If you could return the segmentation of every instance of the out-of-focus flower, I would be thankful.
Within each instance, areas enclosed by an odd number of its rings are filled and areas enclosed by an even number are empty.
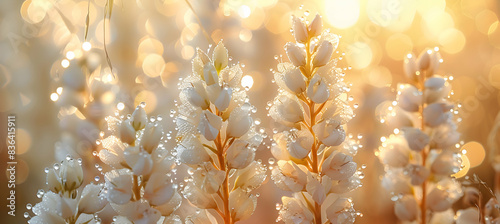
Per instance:
[[[413,221],[417,219],[418,215],[418,207],[417,202],[414,197],[409,195],[406,195],[396,201],[394,209],[395,211],[396,216],[401,220],[406,221]]]

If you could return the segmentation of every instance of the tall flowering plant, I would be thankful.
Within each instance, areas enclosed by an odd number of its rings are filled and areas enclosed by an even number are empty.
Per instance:
[[[108,165],[112,169],[105,173],[105,195],[111,206],[118,215],[113,218],[116,223],[157,223],[160,219],[165,223],[180,223],[180,218],[172,213],[180,206],[182,199],[177,190],[177,185],[172,174],[175,162],[172,152],[166,149],[163,144],[165,140],[161,123],[162,117],[152,117],[148,119],[144,108],[145,104],[140,104],[130,116],[110,116],[106,118],[109,130],[109,136],[102,140],[102,148],[98,155],[102,162]]]
[[[278,159],[277,167],[272,170],[272,178],[277,186],[284,190],[294,192],[292,197],[283,196],[278,219],[287,223],[354,223],[357,212],[353,209],[353,201],[342,195],[361,186],[360,175],[357,171],[357,164],[353,161],[353,157],[361,146],[357,141],[351,138],[346,139],[344,127],[353,116],[353,112],[347,101],[347,94],[350,88],[344,81],[342,69],[336,67],[337,59],[332,59],[332,55],[338,45],[339,37],[328,30],[322,31],[322,18],[317,15],[308,25],[302,18],[293,17],[293,32],[296,43],[289,42],[285,46],[286,53],[290,61],[278,64],[278,69],[274,73],[274,79],[279,87],[279,92],[269,110],[270,116],[281,126],[282,132],[276,129],[271,150],[274,157]]]
[[[178,85],[181,91],[180,98],[179,113],[176,120],[178,146],[177,155],[179,162],[188,165],[189,180],[183,190],[183,195],[194,206],[203,210],[187,218],[187,221],[200,220],[207,222],[215,218],[208,211],[214,211],[218,214],[225,224],[231,224],[247,218],[254,212],[257,202],[257,196],[251,192],[259,187],[266,178],[266,169],[261,163],[254,160],[256,151],[263,138],[256,130],[251,114],[255,109],[249,102],[245,89],[240,86],[242,75],[240,64],[229,65],[228,51],[221,42],[214,48],[211,59],[205,52],[198,49],[197,54],[192,63],[193,72]]]
[[[381,121],[395,127],[394,133],[388,137],[382,137],[382,144],[376,153],[383,164],[386,172],[381,183],[389,190],[395,203],[395,214],[400,220],[408,222],[431,223],[444,223],[442,214],[451,214],[451,221],[454,214],[450,207],[463,195],[461,184],[452,176],[461,169],[461,154],[458,143],[460,135],[457,131],[457,126],[453,117],[457,107],[447,99],[451,88],[447,77],[439,76],[436,72],[442,60],[437,49],[425,49],[418,58],[412,54],[408,54],[404,64],[405,73],[410,83],[398,84],[396,100],[386,105]]]

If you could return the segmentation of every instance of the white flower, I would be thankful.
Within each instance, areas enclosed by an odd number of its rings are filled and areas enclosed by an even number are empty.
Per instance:
[[[248,219],[253,213],[256,207],[257,203],[257,197],[254,195],[248,193],[241,188],[237,188],[237,189],[232,191],[229,196],[229,209],[230,207],[232,221],[236,222],[241,220]]]
[[[384,176],[382,180],[382,185],[387,191],[392,193],[396,195],[403,194],[412,194],[413,190],[413,189],[409,181],[406,177],[406,176],[401,169],[396,170],[392,169],[389,169]]]
[[[288,224],[308,224],[313,223],[314,219],[314,215],[300,200],[300,199],[288,197],[284,196],[283,198],[282,196],[283,207],[279,212],[279,214],[283,221]]]
[[[174,184],[170,183],[169,179],[166,174],[161,173],[153,173],[147,182],[144,190],[144,194],[143,198],[148,200],[151,205],[160,205],[165,203],[171,199],[175,192],[176,188]]]
[[[397,99],[399,107],[407,111],[413,112],[417,112],[422,103],[422,95],[421,93],[415,86],[407,84],[399,84],[398,87],[398,93]]]
[[[307,96],[314,102],[318,104],[324,103],[329,97],[330,93],[327,85],[321,77],[322,76],[316,75],[310,80],[310,82],[306,92]]]
[[[227,87],[224,87],[216,85],[212,85],[207,87],[207,93],[210,100],[216,107],[219,111],[223,111],[227,109],[229,106],[231,101],[232,95],[232,89]]]
[[[191,86],[184,88],[181,92],[181,100],[184,96],[188,101],[189,103],[196,107],[199,107],[203,109],[208,109],[210,105],[210,102],[205,88],[201,82],[201,81],[198,80],[191,83]]]
[[[209,155],[202,144],[199,139],[198,139],[194,136],[187,136],[176,148],[179,160],[183,163],[195,165],[193,164],[199,164],[203,162],[211,160]]]
[[[425,93],[426,101],[429,105],[429,103],[433,103],[442,99],[447,96],[447,95],[451,88],[448,83],[447,83],[443,77],[434,76],[427,79],[426,78],[425,85]]]
[[[56,172],[52,167],[47,174],[46,178],[46,182],[48,186],[48,189],[56,193],[60,192],[63,188],[61,181]]]
[[[305,43],[308,39],[308,34],[306,26],[301,20],[301,19],[295,16],[292,16],[292,20],[293,34],[295,38],[296,41],[300,43]]]
[[[433,103],[424,108],[423,112],[423,116],[425,124],[430,127],[435,127],[446,122],[451,116],[450,109],[454,108],[453,107],[453,106],[446,103]]]
[[[137,147],[128,147],[124,152],[125,160],[130,167],[131,167],[134,174],[135,175],[139,176],[140,175],[146,175],[150,173],[153,167],[153,161],[150,154],[145,151],[142,150]]]
[[[135,143],[136,137],[136,131],[132,125],[130,120],[126,120],[122,122],[119,127],[120,139],[121,141],[130,145],[132,145]]]
[[[293,69],[288,69],[282,73],[276,72],[275,75],[275,80],[283,79],[283,84],[285,85],[281,85],[281,87],[290,92],[295,94],[299,94],[306,90],[306,82],[304,79],[304,77],[301,72],[298,68],[291,68]]]
[[[448,178],[442,180],[428,193],[427,197],[426,206],[432,211],[436,212],[440,212],[445,211],[451,207],[463,194],[460,184],[456,181],[452,179]]]
[[[426,168],[426,167],[419,165],[411,164],[409,167],[409,169],[407,171],[411,179],[412,186],[413,185],[421,185],[429,177],[430,173],[429,169]]]
[[[313,57],[312,63],[314,67],[320,67],[325,65],[330,61],[334,48],[333,44],[330,41],[324,40],[319,45]]]
[[[271,152],[274,157],[278,160],[286,160],[284,161],[290,160],[291,155],[289,153],[287,147],[287,137],[284,132],[282,132],[274,135],[273,134],[273,139],[275,144],[272,144],[271,148]]]
[[[437,155],[429,155],[429,159],[435,157],[431,164],[431,171],[436,174],[443,175],[451,175],[456,173],[461,170],[460,169],[462,161],[460,155],[452,151],[448,150],[444,150],[436,156]]]
[[[131,123],[135,130],[137,131],[142,129],[146,126],[147,122],[147,117],[146,112],[142,106],[137,106],[133,113],[132,114],[131,119]]]
[[[280,160],[278,163],[278,169],[272,169],[272,176],[274,180],[276,185],[280,188],[287,191],[297,192],[305,189],[307,182],[307,173],[308,171],[306,167],[302,165],[298,165],[293,162]]]
[[[327,218],[328,218],[331,223],[335,223],[350,224],[354,223],[356,215],[355,211],[354,210],[352,200],[348,198],[338,198],[333,204],[326,209]]]
[[[208,163],[205,163],[193,173],[193,180],[196,186],[205,192],[209,194],[213,194],[217,192],[224,181],[225,179],[225,172],[221,170],[215,169],[212,165]]]
[[[443,149],[454,148],[455,144],[459,142],[460,138],[460,134],[457,130],[457,125],[449,120],[445,123],[441,125],[440,125],[434,129],[434,134],[431,142],[438,148]]]
[[[417,219],[419,212],[417,203],[413,195],[404,195],[403,197],[398,199],[395,203],[394,209],[395,213],[398,218],[399,219],[403,221],[413,221]]]
[[[427,49],[427,50],[422,51],[418,58],[418,64],[420,71],[425,71],[428,69],[429,69],[431,62],[430,58],[431,50]]]
[[[309,32],[309,36],[311,37],[316,36],[320,34],[323,28],[322,19],[320,15],[318,14],[316,14],[316,15],[309,25],[308,28]]]
[[[403,130],[404,136],[408,144],[409,148],[415,151],[419,152],[422,150],[429,144],[430,140],[429,136],[423,132],[418,128],[408,127],[404,127]]]
[[[322,181],[321,182],[315,177],[313,177],[313,175],[309,173],[306,188],[307,192],[312,196],[312,198],[316,203],[321,204],[323,203],[327,196],[327,194],[330,190],[332,183],[331,179],[327,176],[322,177]]]
[[[203,69],[203,74],[204,80],[207,85],[207,86],[211,86],[215,84],[216,84],[217,87],[219,83],[218,74],[218,73],[214,65],[213,65],[209,63],[206,63]]]
[[[81,197],[78,203],[78,210],[80,213],[93,214],[102,210],[108,202],[102,192],[102,187],[98,185],[92,183],[87,185],[86,185],[81,194]]]
[[[344,130],[339,121],[331,119],[327,119],[329,120],[324,120],[317,124],[313,126],[313,130],[317,137],[324,145],[329,146],[337,146],[341,144],[345,139],[346,135]]]
[[[302,159],[308,156],[314,142],[314,139],[310,131],[304,129],[297,132],[291,134],[289,134],[294,136],[290,140],[287,148],[290,155],[291,156],[298,159]]]
[[[148,123],[145,128],[141,140],[141,145],[144,149],[146,151],[150,154],[154,151],[153,150],[157,148],[162,138],[163,134],[163,129],[161,124],[157,123]]]
[[[411,151],[410,150],[405,139],[401,136],[390,136],[380,149],[380,158],[384,164],[388,165],[392,167],[405,167],[409,163]]]
[[[356,172],[357,164],[354,162],[352,157],[341,152],[336,153],[331,153],[328,157],[324,162],[322,166],[322,172],[334,180],[342,180],[347,179],[352,176]]]
[[[208,194],[198,187],[191,182],[189,182],[187,186],[184,188],[184,192],[183,193],[186,199],[187,199],[194,205],[199,208],[204,209],[213,209],[217,208],[217,206],[216,202],[213,197],[212,194]]]
[[[102,140],[102,144],[103,148],[99,152],[99,157],[102,162],[112,167],[116,168],[120,168],[125,163],[125,159],[124,155],[125,145],[116,137],[112,135]]]
[[[280,95],[276,97],[274,105],[270,108],[270,114],[273,119],[277,121],[280,121],[286,124],[291,123],[293,124],[304,120],[304,115],[301,107],[297,100],[293,99],[286,95]]]
[[[221,40],[215,48],[213,54],[213,58],[212,58],[214,65],[214,66],[217,71],[221,71],[222,70],[228,66],[228,52]]]
[[[171,216],[169,217],[176,216],[171,214],[178,209],[181,205],[183,200],[182,196],[176,191],[174,191],[174,193],[170,200],[163,204],[159,206],[155,206],[156,209],[164,216]]]
[[[205,110],[204,110],[200,116],[200,122],[198,126],[198,130],[208,141],[212,141],[215,140],[219,133],[222,123],[222,119],[216,115],[209,111]]]
[[[262,164],[255,161],[254,161],[244,169],[239,169],[236,174],[237,174],[237,178],[235,181],[234,187],[236,188],[240,188],[253,190],[261,186],[261,184],[265,181],[267,176],[266,173],[266,169]]]
[[[193,214],[186,216],[185,220],[185,224],[216,224],[218,223],[216,219],[206,210],[196,210]]]
[[[288,57],[291,63],[297,67],[304,66],[306,62],[306,54],[305,50],[296,45],[296,44],[288,42],[285,46],[285,50]]]
[[[226,133],[228,137],[233,137],[238,138],[242,136],[247,133],[252,125],[253,121],[251,117],[249,115],[250,106],[248,104],[244,104],[243,106],[235,108],[231,113],[228,120],[228,124],[227,126]]]
[[[32,209],[33,212],[36,216],[29,220],[28,223],[36,223],[34,224],[42,223],[50,223],[59,224],[57,223],[66,224],[65,219],[74,216],[76,209],[76,199],[70,199],[66,197],[67,201],[58,194],[51,192],[46,192],[43,196],[42,201],[34,206]]]
[[[79,187],[80,187],[83,181],[83,171],[80,163],[76,160],[70,159],[72,160],[67,160],[61,163],[61,165],[59,173],[59,180],[60,180],[64,190],[70,192],[77,189]]]
[[[130,201],[132,197],[132,173],[127,169],[122,169],[120,170],[113,170],[105,174],[105,185],[108,191],[107,195],[108,201],[118,204],[124,204]]]
[[[254,159],[255,155],[255,153],[253,149],[249,147],[249,143],[248,142],[244,140],[238,139],[233,142],[226,152],[226,159],[228,163],[229,168],[240,169],[244,168],[250,164]]]
[[[151,207],[147,201],[143,199],[128,203],[123,205],[111,204],[113,208],[119,215],[124,216],[132,222],[130,223],[139,224],[156,224],[161,217],[160,212],[156,209]],[[122,222],[120,219],[120,223]]]

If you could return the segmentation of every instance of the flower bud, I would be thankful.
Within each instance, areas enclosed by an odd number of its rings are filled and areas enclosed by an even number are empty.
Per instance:
[[[86,185],[82,192],[81,197],[78,203],[78,212],[88,214],[93,214],[102,210],[108,202],[107,201],[105,197],[103,197],[102,189],[103,188],[98,185],[92,183],[87,185]]]
[[[142,106],[137,106],[137,107],[134,111],[131,117],[131,123],[135,130],[138,131],[142,129],[146,126],[147,122],[147,117],[146,112]]]
[[[337,153],[331,153],[328,157],[324,162],[322,166],[322,170],[324,174],[328,176],[333,180],[342,180],[347,179],[352,176],[356,172],[357,164],[354,162],[352,157],[341,152]]]
[[[313,130],[316,135],[318,138],[324,145],[329,146],[337,146],[341,144],[345,139],[345,132],[344,130],[338,121],[331,119],[327,120],[325,120],[313,126]]]
[[[266,172],[267,174],[267,171],[262,163],[258,163],[257,161],[252,161],[248,166],[242,169],[238,170],[236,174],[237,178],[234,184],[234,188],[240,188],[249,190],[253,190],[261,186],[264,181],[265,181],[267,177]]]
[[[422,51],[418,58],[418,63],[420,71],[425,71],[428,69],[429,69],[431,63],[430,56],[431,52],[432,54],[432,50],[428,49],[423,51]]]
[[[218,74],[216,69],[215,69],[214,65],[208,63],[204,65],[203,71],[204,81],[206,82],[207,86],[210,86],[215,84],[219,84]]]
[[[280,160],[277,164],[278,164],[278,169],[273,169],[272,172],[273,179],[275,183],[280,189],[288,191],[297,192],[304,190],[306,186],[307,182],[307,172],[308,172],[306,167],[302,165],[298,165],[293,162]]]
[[[70,192],[77,189],[79,187],[80,187],[83,181],[83,171],[81,165],[75,160],[65,160],[67,161],[62,162],[60,167],[59,176],[64,190]]]
[[[148,200],[151,205],[161,205],[167,202],[171,199],[175,192],[176,188],[169,180],[167,176],[163,173],[153,173],[146,184],[144,191],[144,198]]]
[[[250,148],[248,142],[243,140],[237,139],[239,140],[234,141],[228,149],[227,148],[226,155],[226,159],[228,163],[228,167],[231,168],[237,169],[241,169],[246,167],[254,160],[255,154],[252,148]]]
[[[163,134],[163,129],[161,124],[157,123],[148,123],[145,128],[143,135],[141,139],[141,145],[144,149],[144,150],[150,154],[157,148],[162,138]]]
[[[404,70],[406,77],[410,80],[414,82],[418,82],[419,76],[417,76],[417,72],[419,69],[416,60],[416,56],[412,53],[407,55],[404,60]]]
[[[292,16],[292,21],[293,33],[296,41],[300,43],[304,43],[307,41],[308,37],[307,29],[305,24],[301,21],[301,19],[295,16]]]
[[[430,104],[440,100],[446,97],[448,94],[451,88],[448,83],[447,84],[443,77],[430,77],[432,78],[428,78],[425,82],[425,91],[426,103]]]
[[[444,123],[449,119],[451,115],[450,111],[453,107],[453,106],[446,103],[434,103],[425,107],[423,111],[423,116],[425,124],[430,127],[435,127],[440,125]]]
[[[312,37],[316,36],[320,34],[323,28],[322,19],[320,15],[318,13],[311,22],[308,27],[309,29],[309,36]]]
[[[232,90],[233,89],[224,87],[225,88],[220,89],[219,93],[215,96],[214,100],[211,100],[212,102],[216,107],[219,111],[223,111],[227,109],[228,108],[231,101]]]
[[[447,178],[449,179],[444,179],[437,183],[437,186],[432,189],[428,194],[426,204],[427,208],[434,212],[442,212],[447,210],[463,195],[462,190],[460,184],[454,180]]]
[[[221,40],[216,47],[215,47],[212,60],[213,60],[215,69],[219,72],[228,66],[228,52]]]
[[[193,182],[189,182],[185,188],[184,189],[184,194],[185,198],[189,200],[189,202],[196,206],[197,207],[203,209],[213,209],[217,208],[217,204],[212,195],[202,191],[199,187],[195,186]]]
[[[219,133],[222,123],[222,119],[216,115],[210,112],[211,111],[204,110],[201,115],[200,122],[198,126],[198,130],[208,141],[212,141],[215,140]]]
[[[52,167],[47,174],[46,181],[49,190],[53,192],[58,193],[61,191],[63,186],[62,187],[61,181],[56,172]]]
[[[331,184],[331,179],[327,176],[323,177],[323,183],[325,183],[324,187],[321,182],[315,177],[314,177],[310,174],[309,173],[306,188],[307,192],[312,196],[312,198],[316,203],[321,204],[323,203],[327,196],[327,194],[330,190]]]
[[[422,103],[422,95],[421,93],[415,86],[407,84],[401,84],[399,85],[398,86],[398,93],[397,99],[399,107],[407,111],[412,112],[417,112]]]
[[[284,89],[287,89],[293,93],[298,94],[302,93],[306,88],[306,83],[302,74],[299,69],[295,68],[287,71],[284,73],[284,77],[283,77],[286,88]]]
[[[130,167],[132,168],[134,175],[146,175],[150,173],[152,169],[153,165],[153,161],[150,154],[145,151],[140,150],[138,147],[128,147],[124,152],[125,160]]]
[[[227,136],[232,137],[238,138],[242,136],[247,133],[250,129],[252,125],[253,120],[252,119],[249,115],[249,105],[244,104],[243,106],[234,109],[231,113],[228,120],[228,125],[226,131]]]
[[[314,54],[312,63],[314,67],[320,67],[326,65],[330,60],[334,49],[333,44],[329,41],[325,40],[320,43],[318,48],[317,49],[315,54]]]
[[[291,98],[285,95],[279,95],[275,100],[273,105],[270,110],[270,114],[273,119],[277,121],[280,121],[286,124],[290,123],[292,124],[288,126],[293,126],[293,124],[297,123],[304,120],[304,116],[301,105],[296,100]]]
[[[350,224],[354,223],[356,215],[356,213],[354,210],[352,200],[348,198],[338,198],[335,202],[326,209],[327,218],[331,223],[335,223]]]
[[[404,167],[409,164],[410,156],[411,152],[405,140],[402,136],[395,136],[389,138],[380,149],[380,158],[383,164],[386,164],[392,167]]]
[[[296,44],[288,42],[285,46],[285,50],[288,57],[291,63],[297,67],[304,66],[306,63],[306,55],[305,50],[296,45]]]
[[[440,153],[439,153],[435,159],[432,163],[431,167],[431,171],[436,174],[443,175],[451,175],[457,173],[462,168],[460,168],[462,161],[460,155],[449,150],[445,150]]]
[[[256,196],[246,192],[242,188],[238,188],[232,191],[229,196],[229,206],[230,208],[232,221],[236,222],[241,220],[248,219],[253,213],[256,207],[257,203],[257,198]]]
[[[308,97],[314,102],[318,104],[324,103],[329,97],[330,93],[327,85],[322,79],[319,75],[315,75],[311,80],[308,87],[306,92],[307,96]]]
[[[419,212],[417,203],[415,199],[412,195],[404,195],[403,197],[397,200],[394,207],[395,213],[398,218],[399,219],[403,221],[411,221],[409,222],[416,220],[418,216],[418,212]]]
[[[290,155],[295,158],[299,159],[303,159],[308,156],[308,155],[311,150],[314,140],[314,139],[310,131],[306,130],[301,130],[296,133],[292,134],[295,135],[292,140],[288,143],[288,147],[287,148]]]
[[[428,69],[428,76],[430,76],[434,74],[439,68],[441,61],[441,56],[439,52],[437,51],[432,51],[432,53],[430,55],[430,65]]]
[[[432,143],[433,144],[438,148],[443,149],[454,148],[455,144],[459,142],[460,138],[460,134],[457,130],[457,125],[454,123],[449,121],[442,125],[441,125],[434,129],[435,131],[433,136]]]
[[[191,137],[186,137],[176,148],[179,160],[183,163],[185,163],[191,165],[199,164],[210,160],[210,156],[209,155],[202,144],[199,139],[198,139],[194,136],[189,136]]]
[[[197,169],[192,176],[193,178],[194,184],[198,187],[203,191],[209,194],[213,194],[218,192],[220,187],[224,181],[225,179],[225,172],[217,169],[210,165],[206,165],[204,164],[201,169]]]
[[[196,57],[192,60],[192,69],[193,73],[204,79],[203,74],[203,69],[206,64],[210,62],[210,60],[206,54],[206,53],[201,50],[202,49],[197,48],[197,53]]]
[[[408,128],[403,128],[403,130],[404,136],[408,144],[409,148],[415,151],[419,152],[422,150],[429,144],[430,140],[429,136],[420,130],[421,129],[410,127],[406,127]]]
[[[428,176],[430,175],[430,171],[425,167],[420,165],[411,164],[408,170],[408,173],[411,179],[411,184],[414,185],[422,185],[425,180],[427,180]]]
[[[116,136],[110,135],[110,136],[102,140],[102,144],[101,144],[103,148],[99,151],[99,159],[104,163],[114,168],[120,168],[125,163],[124,158],[124,154],[125,146]]]
[[[120,139],[121,141],[130,145],[134,145],[136,138],[136,131],[132,125],[130,120],[126,120],[122,122],[119,127]]]
[[[119,170],[113,170],[105,174],[105,185],[107,189],[107,197],[108,201],[121,205],[129,202],[132,197],[132,185],[133,187],[132,178],[132,174],[129,170],[125,169]]]
[[[458,218],[456,220],[456,224],[480,224],[479,217],[481,217],[476,207],[470,207],[470,208],[458,210],[457,213]]]
[[[192,83],[192,87],[188,87],[182,90],[182,93],[193,106],[202,108],[203,110],[208,109],[210,105],[210,102],[206,92],[205,88],[201,82],[197,81],[193,82]]]

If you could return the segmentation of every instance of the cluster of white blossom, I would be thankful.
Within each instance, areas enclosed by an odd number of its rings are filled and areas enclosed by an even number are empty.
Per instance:
[[[395,214],[401,221],[425,223],[453,223],[455,214],[451,207],[463,194],[461,184],[452,176],[461,170],[461,156],[459,140],[460,135],[453,117],[457,108],[448,99],[448,95],[451,89],[448,78],[435,74],[442,60],[437,49],[426,49],[417,57],[412,54],[408,54],[404,64],[405,73],[411,84],[397,84],[397,100],[386,105],[384,116],[381,121],[394,127],[394,133],[388,137],[382,137],[382,144],[377,153],[380,160],[384,165],[386,173],[382,181],[383,186],[390,192],[395,203]]]
[[[278,159],[277,167],[272,170],[272,178],[277,186],[284,190],[293,192],[293,197],[282,197],[282,203],[277,221],[283,221],[287,223],[315,223],[319,224],[328,223],[353,223],[358,213],[354,209],[352,200],[342,195],[361,186],[361,173],[357,171],[357,163],[352,160],[360,146],[358,141],[350,137],[346,140],[345,125],[353,116],[353,111],[347,101],[350,88],[344,81],[342,69],[336,67],[338,59],[332,59],[332,55],[338,46],[339,36],[322,29],[322,19],[318,14],[309,24],[301,18],[293,17],[293,33],[297,43],[286,43],[285,49],[290,62],[283,62],[278,65],[278,69],[274,74],[274,80],[279,86],[279,93],[276,97],[270,109],[269,114],[281,128],[281,133],[277,128],[273,137],[274,141],[271,149],[273,156]]]
[[[266,168],[259,162],[255,161],[255,153],[263,138],[260,133],[256,132],[256,125],[251,116],[256,110],[249,102],[245,89],[241,87],[242,71],[239,64],[229,65],[230,57],[221,41],[214,49],[211,58],[204,52],[198,49],[196,57],[192,61],[193,72],[179,84],[180,96],[179,114],[176,118],[177,136],[178,145],[176,149],[179,162],[188,165],[189,180],[182,191],[185,198],[193,205],[202,210],[186,218],[186,223],[207,223],[214,222],[215,218],[209,211],[215,211],[226,224],[233,223],[248,218],[254,212],[257,202],[257,196],[251,192],[259,187],[266,178]]]
[[[34,206],[28,203],[27,208],[32,210],[35,215],[27,221],[31,224],[45,224],[49,223],[54,224],[89,224],[100,223],[100,219],[95,215],[104,208],[107,203],[102,184],[97,184],[91,183],[87,185],[82,189],[83,177],[83,172],[81,164],[81,159],[76,160],[69,157],[60,164],[54,164],[53,168],[46,168],[45,171],[47,173],[46,182],[50,191],[45,192],[40,189],[37,195],[42,201]],[[23,215],[28,219],[29,213],[27,212]]]
[[[112,116],[106,117],[110,135],[102,140],[102,148],[98,155],[102,162],[109,166],[113,169],[105,174],[105,195],[111,206],[118,215],[113,218],[114,223],[158,223],[161,219],[162,223],[180,223],[180,217],[172,214],[180,205],[183,200],[177,190],[177,185],[172,174],[175,166],[175,159],[164,146],[164,134],[160,117],[148,119],[142,102],[133,113],[125,118]]]

